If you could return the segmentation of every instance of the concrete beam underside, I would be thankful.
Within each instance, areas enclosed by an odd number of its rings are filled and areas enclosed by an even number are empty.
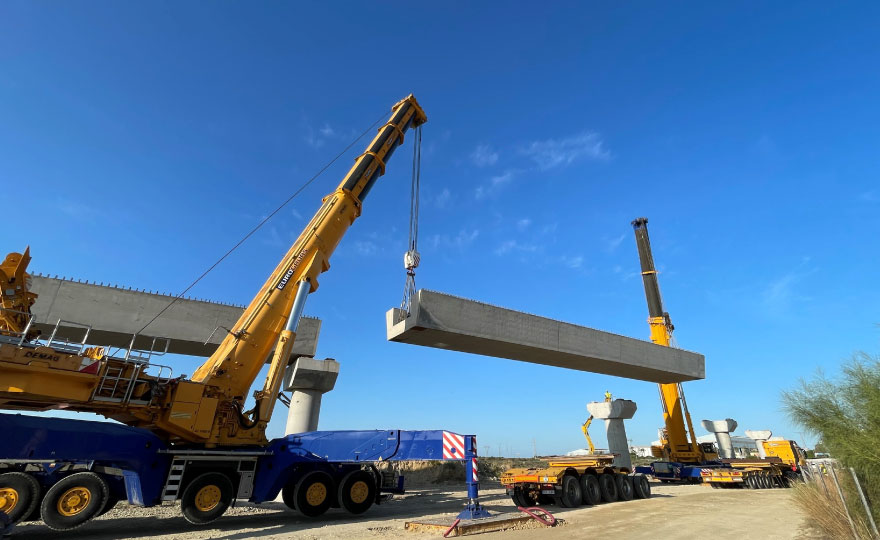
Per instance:
[[[32,290],[39,295],[32,309],[35,319],[35,327],[48,337],[59,319],[92,326],[88,340],[90,344],[117,347],[128,347],[133,335],[173,300],[173,296],[39,276],[34,276]],[[224,328],[232,328],[245,310],[241,307],[225,304],[182,298],[152,323],[135,344],[136,348],[150,349],[153,337],[170,338],[169,353],[197,356],[210,356],[226,335]],[[293,347],[292,356],[315,356],[321,319],[302,317]],[[57,335],[78,342],[83,338],[84,327],[63,322]],[[156,345],[164,348],[164,340]]]
[[[440,293],[420,289],[413,298],[409,316],[398,307],[386,313],[387,339],[391,341],[458,351],[660,383],[671,383],[705,378],[705,360],[702,354],[656,345],[652,343]]]

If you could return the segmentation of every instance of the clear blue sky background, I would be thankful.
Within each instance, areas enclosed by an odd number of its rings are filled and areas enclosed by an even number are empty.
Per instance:
[[[779,435],[803,439],[781,410],[780,392],[821,367],[832,373],[856,350],[878,351],[877,229],[880,200],[878,141],[880,79],[876,3],[779,3],[573,3],[435,4],[392,2],[353,3],[3,2],[0,6],[0,178],[5,200],[4,252],[32,247],[34,271],[177,293],[396,100],[414,92],[430,117],[424,129],[420,286],[636,337],[647,338],[646,310],[630,220],[648,215],[662,289],[682,347],[706,354],[707,379],[684,385],[694,419],[733,417],[743,430],[769,428]],[[308,304],[307,313],[324,319],[319,354],[339,359],[342,371],[336,389],[324,398],[322,429],[441,428],[476,434],[491,454],[531,454],[533,437],[542,455],[583,447],[580,429],[587,401],[600,400],[607,389],[640,405],[627,431],[635,444],[649,444],[662,420],[654,384],[385,342],[384,312],[401,301],[411,157],[409,144],[393,158]],[[365,143],[361,143],[193,291],[194,296],[245,304]],[[183,358],[174,365],[190,375],[198,361]],[[283,411],[270,425],[273,435],[283,431]]]

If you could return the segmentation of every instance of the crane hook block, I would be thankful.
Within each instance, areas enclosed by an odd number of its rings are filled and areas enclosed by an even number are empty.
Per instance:
[[[404,255],[404,263],[405,269],[410,270],[418,267],[420,260],[420,255],[418,251],[414,250],[408,250]]]

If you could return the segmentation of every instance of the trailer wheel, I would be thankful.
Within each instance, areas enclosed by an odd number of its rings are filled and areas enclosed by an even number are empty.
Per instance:
[[[561,506],[568,508],[576,508],[580,506],[582,501],[582,494],[580,484],[577,477],[573,475],[567,475],[563,478],[562,485],[562,493],[560,497]]]
[[[623,474],[615,474],[619,501],[628,501],[633,499],[633,487],[631,477]]]
[[[188,483],[181,497],[181,510],[186,520],[193,524],[204,524],[218,519],[230,505],[233,499],[233,485],[228,476],[217,472],[208,472],[200,475]]]
[[[349,512],[353,514],[363,514],[373,503],[376,496],[376,486],[374,477],[369,473],[363,470],[357,470],[351,472],[343,478],[339,485],[338,499],[340,506],[344,508]]]
[[[633,492],[636,499],[646,499],[651,497],[651,488],[649,480],[646,476],[640,474],[633,476]]]
[[[316,517],[326,512],[331,506],[334,497],[334,485],[330,475],[322,471],[313,471],[306,474],[297,484],[294,497],[296,509],[302,514],[308,517]]]
[[[6,514],[11,524],[15,524],[31,515],[38,506],[40,498],[40,485],[33,476],[20,472],[0,473],[0,510]]]
[[[518,507],[529,507],[533,506],[531,499],[523,488],[519,487],[515,487],[511,496],[513,503]]]
[[[41,504],[41,518],[50,529],[61,531],[70,530],[82,525],[97,515],[105,506],[109,493],[109,489],[105,480],[97,474],[92,472],[80,472],[64,477],[52,486],[47,492]]]
[[[580,479],[583,503],[587,505],[595,505],[600,503],[602,499],[599,482],[598,478],[594,474],[586,473],[581,476]]]
[[[598,477],[601,495],[604,502],[614,502],[618,500],[618,494],[617,485],[614,476],[608,473],[603,473]]]

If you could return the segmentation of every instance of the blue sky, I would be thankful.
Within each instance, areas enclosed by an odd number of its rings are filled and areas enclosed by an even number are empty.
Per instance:
[[[705,353],[707,379],[684,385],[694,419],[733,417],[743,430],[771,428],[778,435],[803,439],[781,411],[780,392],[821,368],[831,373],[856,350],[878,352],[877,228],[880,197],[878,146],[880,76],[875,4],[781,3],[549,3],[537,10],[529,3],[369,3],[4,2],[0,7],[0,184],[6,197],[6,225],[0,232],[5,252],[32,247],[33,271],[177,293],[396,101],[413,91],[429,115],[423,141],[420,286],[635,337],[648,338],[647,314],[630,220],[647,215],[665,301],[681,347]],[[422,428],[474,433],[491,454],[524,455],[561,452],[580,447],[586,401],[599,400],[607,389],[640,405],[627,430],[635,445],[652,441],[662,420],[655,384],[385,342],[384,312],[399,303],[403,290],[411,158],[409,144],[392,159],[305,311],[324,320],[319,353],[342,363],[337,389],[323,398],[322,429]],[[320,202],[345,173],[363,141],[191,292],[194,296],[246,304]],[[180,358],[176,372],[191,374],[199,361]],[[273,435],[283,431],[283,411],[270,424]],[[593,430],[600,447],[605,441],[598,424]]]

